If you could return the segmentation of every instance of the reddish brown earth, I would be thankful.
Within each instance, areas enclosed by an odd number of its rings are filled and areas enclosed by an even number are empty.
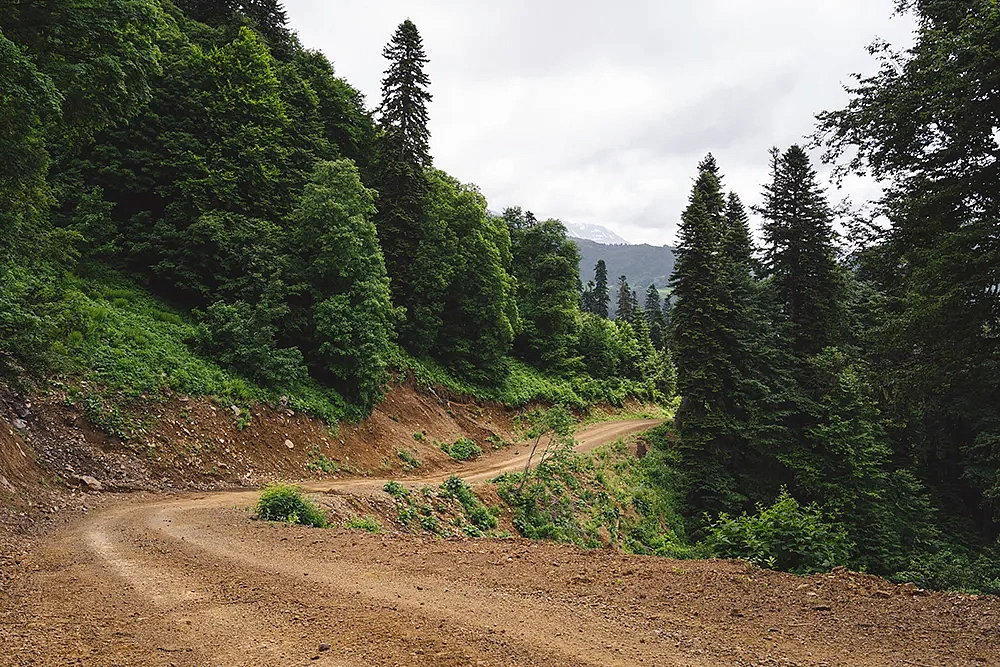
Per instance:
[[[400,534],[378,535],[340,529],[321,530],[252,521],[247,510],[256,493],[241,491],[200,494],[134,494],[107,500],[32,547],[0,594],[0,665],[499,665],[674,665],[678,666],[893,665],[1000,665],[1000,604],[997,599],[922,591],[845,571],[805,578],[764,571],[729,561],[674,561],[519,540],[444,540]],[[636,423],[600,424],[579,437],[588,447],[649,425]],[[377,481],[310,483],[333,493],[368,492]],[[495,472],[498,463],[489,460],[468,465],[461,473],[468,478]]]

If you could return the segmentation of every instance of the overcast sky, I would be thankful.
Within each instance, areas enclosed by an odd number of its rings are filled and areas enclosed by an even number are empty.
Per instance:
[[[378,103],[385,62],[380,52],[400,21],[411,18],[423,37],[433,98],[430,108],[431,151],[436,165],[463,181],[479,184],[494,211],[517,204],[541,217],[604,225],[633,243],[674,244],[679,215],[685,206],[697,162],[710,150],[718,159],[727,189],[735,189],[748,205],[757,202],[766,177],[769,146],[786,147],[811,132],[817,111],[842,106],[847,98],[842,89],[852,72],[873,73],[876,64],[864,48],[878,36],[900,47],[911,43],[912,22],[906,17],[893,17],[893,0],[623,0],[598,2],[561,0],[285,0],[290,23],[306,47],[322,50],[333,62],[337,72],[365,94],[370,108]],[[871,184],[856,182],[830,194],[836,201],[848,195],[857,202],[877,192]]]

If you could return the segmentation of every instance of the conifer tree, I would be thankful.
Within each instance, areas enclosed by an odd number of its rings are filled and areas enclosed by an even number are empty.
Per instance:
[[[731,401],[738,377],[730,353],[734,345],[734,333],[729,327],[729,301],[722,251],[722,232],[725,228],[725,206],[714,158],[710,155],[701,162],[688,207],[682,215],[674,269],[671,279],[674,302],[672,313],[672,350],[675,356],[678,389],[683,398],[676,417],[683,465],[689,480],[687,499],[691,509],[721,511],[740,505],[745,501],[738,493],[734,472],[739,466],[739,453],[732,435]]]
[[[643,311],[650,331],[650,336],[655,349],[662,350],[664,346],[664,339],[665,323],[660,296],[655,284],[650,284],[647,290]]]
[[[844,322],[844,281],[836,262],[835,233],[832,224],[833,215],[808,156],[800,146],[794,145],[782,154],[775,147],[771,155],[771,182],[765,186],[763,204],[755,210],[764,218],[763,231],[767,246],[764,267],[765,275],[771,277],[791,328],[792,348],[799,357],[807,357],[841,341]]]
[[[382,55],[390,61],[382,86],[382,102],[378,110],[382,133],[379,145],[379,214],[377,219],[380,241],[382,245],[395,299],[399,303],[411,302],[410,273],[418,247],[424,235],[424,205],[429,190],[423,169],[430,166],[428,118],[427,104],[433,99],[427,88],[430,82],[423,68],[429,61],[424,52],[422,41],[415,25],[408,19],[399,25]]]
[[[607,268],[603,259],[600,259],[595,266],[594,308],[593,312],[599,316],[605,318],[609,318],[610,296]]]
[[[634,315],[634,293],[628,283],[626,275],[619,276],[617,292],[617,297],[616,320],[631,321]]]
[[[581,292],[580,297],[580,306],[581,312],[589,313],[593,314],[597,308],[594,299],[594,281],[590,280]]]

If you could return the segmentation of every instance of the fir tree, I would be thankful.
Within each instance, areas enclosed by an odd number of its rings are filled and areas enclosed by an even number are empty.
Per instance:
[[[664,346],[664,340],[665,322],[659,292],[654,283],[650,285],[647,290],[643,311],[646,318],[649,329],[652,342],[656,349],[662,350]]]
[[[417,250],[424,236],[424,208],[428,194],[428,186],[424,169],[430,166],[428,118],[427,105],[433,97],[427,90],[429,79],[423,69],[428,60],[424,52],[421,38],[416,27],[410,20],[405,20],[397,29],[383,53],[389,64],[382,86],[382,101],[379,110],[382,134],[379,144],[379,214],[377,219],[380,241],[382,245],[396,303],[410,303],[414,297],[410,286],[412,279],[411,273]]]
[[[616,320],[631,321],[634,314],[634,293],[628,283],[626,275],[619,276],[617,296]]]
[[[725,227],[725,203],[721,190],[715,160],[710,155],[701,162],[689,204],[682,216],[674,269],[671,279],[674,302],[672,313],[672,350],[675,355],[678,389],[683,398],[676,420],[680,435],[682,462],[689,480],[687,495],[689,507],[698,510],[726,510],[745,502],[738,492],[734,472],[739,469],[740,457],[734,440],[730,400],[737,382],[737,372],[730,358],[735,336],[729,325],[730,315],[721,234]]]
[[[605,318],[609,318],[610,296],[607,268],[603,259],[600,259],[595,266],[595,283],[593,300],[594,302],[594,308],[593,312],[599,316]]]
[[[390,42],[383,50],[383,56],[391,62],[382,83],[382,103],[379,108],[381,125],[386,135],[383,149],[385,157],[392,161],[400,162],[417,167],[430,166],[428,118],[427,105],[433,97],[427,90],[430,82],[423,68],[429,61],[424,52],[421,38],[414,23],[408,19],[399,25]]]
[[[791,327],[792,349],[800,358],[816,354],[825,347],[841,342],[844,319],[844,281],[836,262],[835,234],[832,224],[833,215],[805,151],[796,144],[782,154],[772,148],[771,183],[765,186],[763,204],[755,210],[764,218],[763,231],[767,246],[764,267],[765,274],[771,277]]]

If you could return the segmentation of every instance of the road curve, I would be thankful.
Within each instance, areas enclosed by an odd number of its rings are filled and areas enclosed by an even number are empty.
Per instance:
[[[652,665],[674,667],[880,666],[1000,664],[1000,603],[941,594],[918,597],[899,595],[886,582],[850,573],[802,578],[721,561],[672,561],[523,540],[440,539],[402,534],[375,535],[341,529],[322,530],[252,521],[246,508],[257,498],[253,491],[204,494],[125,496],[46,538],[26,560],[9,598],[0,597],[0,666],[191,667],[319,665],[334,666],[615,666]],[[583,450],[650,427],[655,421],[601,423],[578,434]],[[487,461],[464,468],[462,477],[480,479],[523,466],[526,451],[498,463]],[[337,492],[381,482],[369,479],[333,484]]]

